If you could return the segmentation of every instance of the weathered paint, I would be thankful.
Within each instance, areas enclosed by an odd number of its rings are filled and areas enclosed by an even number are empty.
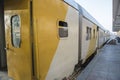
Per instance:
[[[64,38],[61,38],[58,45],[57,49],[52,61],[51,66],[50,65],[49,71],[47,75],[46,80],[61,80],[65,77],[67,77],[71,75],[73,73],[75,65],[78,63],[78,43],[79,37],[78,39],[79,27],[79,18],[78,20],[79,16],[78,18],[79,14],[78,11],[73,8],[69,6],[65,21],[68,23],[68,37]]]
[[[30,1],[28,0],[20,0],[21,8],[20,7],[16,7],[18,6],[18,2],[16,0],[13,0],[5,2],[5,24],[6,40],[7,54],[7,58],[8,72],[8,76],[13,78],[15,80],[32,80],[32,67],[30,66],[32,66],[31,62],[32,64],[31,57],[31,47],[30,36],[31,38],[30,33],[30,12],[29,14],[30,10],[29,5]],[[21,27],[20,28],[21,44],[20,48],[17,48],[13,47],[12,43],[11,39],[12,41],[11,32],[11,16],[13,16],[14,15],[18,15],[20,16],[21,24],[20,22]],[[24,8],[23,4],[27,6]]]
[[[82,50],[81,59],[83,59],[83,64],[87,58],[92,54],[93,54],[96,49],[97,33],[96,30],[97,30],[96,25],[88,20],[89,19],[83,18],[82,23]],[[91,39],[87,40],[86,39],[87,35],[86,31],[87,27],[90,27],[92,29],[91,32]],[[95,29],[96,34],[95,35],[95,39],[93,36],[93,30]]]
[[[33,37],[33,41],[34,45],[33,44],[34,50],[34,64],[35,74],[34,76],[39,80],[45,80],[61,79],[65,76],[69,76],[73,71],[75,64],[77,64],[78,58],[78,35],[79,25],[78,18],[79,14],[77,10],[72,7],[68,6],[63,0],[33,0],[33,8],[32,6],[33,12],[33,16],[32,14],[33,20],[33,32],[34,36],[30,36],[30,1],[28,0],[13,0],[9,1],[6,1],[5,6],[5,12],[6,20],[5,18],[6,24],[5,22],[6,28],[6,46],[10,48],[7,50],[8,68],[8,72],[9,76],[14,78],[16,80],[31,80],[33,75],[32,76],[32,72],[31,45],[31,37]],[[96,49],[97,33],[96,31],[96,36],[94,39],[93,36],[93,29],[97,30],[97,26],[93,23],[85,18],[86,16],[83,17],[82,26],[82,52],[81,59],[83,59],[83,63]],[[22,40],[21,44],[22,44],[20,49],[17,49],[12,46],[11,41],[11,27],[10,20],[11,16],[17,14],[19,14],[22,20],[21,21],[21,36]],[[68,33],[68,38],[60,39],[59,34],[59,27],[58,22],[60,21],[64,21],[68,22],[68,29],[69,35]],[[91,40],[86,40],[86,28],[87,26],[92,28],[92,35]],[[18,6],[18,2],[19,4],[21,6]],[[67,68],[66,70],[66,66],[68,66]],[[59,70],[63,70],[63,72],[61,71]],[[25,66],[20,66],[23,65]],[[57,65],[58,67],[55,66]]]
[[[49,70],[50,65],[57,49],[60,39],[58,35],[58,21],[60,20],[65,21],[65,20],[67,13],[68,9],[68,5],[61,0],[33,0],[33,12],[34,28],[34,40],[35,46],[34,44],[35,50],[35,62],[36,60],[35,65],[36,63],[35,69],[37,70],[35,70],[37,77],[38,80],[45,80],[46,77]]]
[[[96,30],[97,32],[97,27],[94,23],[92,27],[92,36],[89,42],[89,45],[87,46],[89,46],[87,54],[86,59],[92,55],[96,50],[97,46],[96,45],[97,38],[96,34],[97,36]],[[93,30],[95,30],[95,34],[93,34],[94,33]]]

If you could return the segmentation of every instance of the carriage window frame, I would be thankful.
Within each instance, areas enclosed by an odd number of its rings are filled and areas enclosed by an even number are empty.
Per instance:
[[[95,38],[96,33],[94,28],[93,30],[93,38]]]
[[[91,33],[92,29],[90,27],[86,27],[86,40],[90,40],[92,35]]]
[[[11,38],[12,46],[16,48],[20,48],[21,42],[21,28],[20,30],[21,26],[21,20],[20,15],[15,15],[11,16]],[[17,21],[19,22],[14,22]]]
[[[68,23],[64,21],[60,21],[58,22],[59,28],[58,29],[59,33],[59,37],[62,38],[67,38],[68,36]]]

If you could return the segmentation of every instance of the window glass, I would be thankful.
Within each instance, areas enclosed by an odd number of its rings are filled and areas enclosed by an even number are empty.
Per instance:
[[[68,37],[68,26],[67,22],[61,21],[59,21],[59,36],[60,38],[64,38]]]
[[[90,40],[91,38],[91,28],[87,27],[86,30],[86,40]]]
[[[92,34],[92,29],[90,28],[89,34],[90,38],[89,38],[90,40],[92,35],[91,32]]]
[[[16,15],[15,15],[11,17],[11,32],[12,44],[14,47],[19,48],[20,46],[20,16]]]
[[[64,27],[68,27],[68,26],[67,22],[61,21],[59,21],[59,26]]]
[[[89,38],[89,27],[87,27],[86,30],[86,40],[90,39]]]
[[[95,38],[95,28],[93,31],[93,38]]]

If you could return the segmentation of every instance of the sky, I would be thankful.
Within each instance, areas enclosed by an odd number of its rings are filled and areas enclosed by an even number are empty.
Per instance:
[[[107,29],[107,30],[112,31],[112,0],[74,0],[78,3],[90,13],[101,25]]]

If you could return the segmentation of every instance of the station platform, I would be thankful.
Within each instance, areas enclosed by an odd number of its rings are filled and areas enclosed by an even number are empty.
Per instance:
[[[97,54],[93,59],[87,66],[79,75],[76,80],[120,80],[120,44],[113,45],[109,44],[105,45],[102,49],[99,50]]]
[[[0,80],[10,80],[10,78],[8,76],[7,72],[4,71],[0,71]]]

